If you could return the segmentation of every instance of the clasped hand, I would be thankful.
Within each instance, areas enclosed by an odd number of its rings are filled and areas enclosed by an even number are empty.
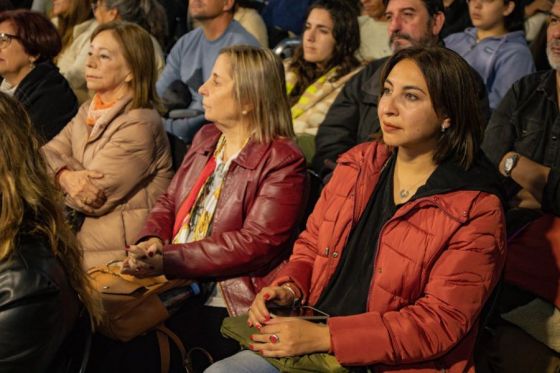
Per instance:
[[[263,288],[256,296],[248,312],[248,326],[257,328],[258,332],[250,336],[253,342],[250,346],[251,349],[265,357],[280,357],[297,356],[317,352],[326,352],[330,350],[331,344],[329,327],[324,324],[314,323],[294,317],[271,317],[266,306],[266,301],[273,301],[277,304],[283,306],[292,305],[294,295],[285,288],[276,286]]]
[[[92,180],[104,178],[103,174],[96,171],[84,170],[77,171],[63,170],[58,177],[58,181],[63,190],[67,193],[76,207],[87,213],[92,213],[96,209],[100,207],[105,203],[106,199],[104,191],[95,185]]]
[[[132,275],[141,278],[161,275],[163,272],[163,243],[160,238],[153,237],[145,241],[141,242],[136,245],[132,245],[127,249],[128,255],[124,261],[121,273]]]

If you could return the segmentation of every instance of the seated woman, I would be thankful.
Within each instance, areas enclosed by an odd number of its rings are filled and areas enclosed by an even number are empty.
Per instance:
[[[263,288],[256,297],[249,311],[248,322],[253,328],[251,351],[244,351],[209,368],[206,372],[276,372],[279,360],[263,358],[289,357],[322,352],[336,358],[335,364],[351,367],[368,366],[376,371],[466,372],[474,370],[472,356],[481,310],[499,278],[505,256],[504,213],[498,192],[501,179],[479,149],[484,126],[476,96],[476,84],[465,61],[450,50],[436,47],[423,48],[411,47],[394,53],[382,72],[383,87],[378,110],[382,131],[382,141],[361,144],[339,158],[338,165],[308,221],[306,229],[296,242],[292,256],[269,287]],[[271,318],[266,300],[289,306],[298,301],[312,305],[330,315],[326,324],[314,323],[296,318]]]
[[[270,50],[244,46],[224,48],[215,63],[210,79],[200,87],[207,120],[214,122],[201,128],[169,188],[153,208],[141,233],[140,243],[130,247],[128,258],[124,265],[125,271],[138,276],[162,274],[175,277],[197,279],[205,283],[216,281],[216,285],[208,300],[198,299],[188,304],[167,323],[185,341],[184,345],[202,347],[210,352],[214,358],[222,358],[239,351],[239,344],[221,337],[219,330],[222,320],[228,315],[246,313],[254,296],[271,277],[276,266],[289,255],[289,251],[304,204],[306,174],[304,158],[292,139],[294,135],[289,110],[281,64]],[[142,354],[144,362],[140,368],[146,370],[146,354]]]
[[[0,85],[0,91],[13,96],[24,105],[39,138],[42,143],[52,139],[68,122],[76,113],[78,109],[78,102],[68,83],[52,62],[61,49],[61,41],[56,29],[48,19],[39,13],[23,10],[0,12],[0,74],[4,80]]]
[[[82,105],[78,113],[57,136],[43,147],[43,152],[60,186],[67,196],[67,205],[85,216],[78,234],[78,239],[85,252],[84,258],[86,267],[101,264],[124,255],[124,246],[134,243],[148,213],[161,193],[165,191],[172,177],[171,164],[168,141],[157,110],[159,101],[155,92],[156,70],[152,42],[148,33],[138,26],[130,23],[116,22],[99,26],[93,34],[86,70],[87,87],[96,93],[94,98]]]
[[[358,71],[360,64],[355,55],[360,45],[360,34],[356,11],[355,7],[346,4],[344,0],[319,0],[310,7],[306,21],[302,38],[302,45],[295,51],[293,59],[286,63],[286,78],[288,95],[296,134],[306,134],[315,135],[328,110],[345,83]]]
[[[62,49],[56,61],[61,73],[68,81],[77,97],[80,104],[89,99],[88,91],[85,78],[85,65],[88,54],[90,38],[97,25],[92,15],[90,6],[91,4],[90,0],[64,0],[60,1],[52,1],[53,5],[51,10],[52,20],[58,30],[62,40]]]
[[[445,46],[459,53],[481,76],[486,86],[491,110],[495,109],[514,82],[522,77],[535,71],[534,61],[526,42],[523,30],[523,8],[518,0],[500,0],[492,1],[474,0],[468,2],[469,10],[473,28],[468,28],[463,32],[450,35],[444,39]]]
[[[80,299],[94,318],[100,317],[100,301],[92,293],[87,276],[81,266],[81,252],[74,236],[65,222],[59,203],[62,197],[48,178],[45,164],[39,154],[39,141],[32,135],[34,131],[22,105],[5,94],[0,93],[0,189],[2,217],[0,223],[0,313],[0,371],[13,373],[42,372],[52,372],[55,355],[75,325],[80,309]]]
[[[98,0],[93,3],[94,15],[98,24],[103,24],[113,21],[120,20],[138,24],[140,26],[150,34],[154,47],[157,70],[159,75],[163,70],[165,62],[161,45],[164,45],[167,32],[167,20],[165,10],[161,4],[156,0]]]

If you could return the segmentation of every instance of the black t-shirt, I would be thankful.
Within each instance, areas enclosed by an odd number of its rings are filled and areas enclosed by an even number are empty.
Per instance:
[[[393,179],[395,160],[394,154],[386,165],[362,215],[350,235],[335,272],[314,306],[332,316],[344,316],[358,314],[366,312],[374,262],[378,247],[379,236],[382,228],[385,224],[394,214],[398,207],[394,205],[393,190]]]

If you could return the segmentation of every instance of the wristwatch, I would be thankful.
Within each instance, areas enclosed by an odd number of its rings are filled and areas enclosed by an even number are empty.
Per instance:
[[[514,168],[516,165],[519,159],[519,154],[515,153],[513,153],[505,159],[504,166],[504,173],[506,177],[511,177],[511,173]]]

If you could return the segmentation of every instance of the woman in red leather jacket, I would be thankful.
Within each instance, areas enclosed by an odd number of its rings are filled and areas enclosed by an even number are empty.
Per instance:
[[[210,79],[200,87],[206,119],[214,123],[205,126],[200,130],[168,189],[159,199],[151,211],[141,232],[138,244],[130,247],[128,259],[124,265],[124,271],[140,277],[160,274],[216,283],[206,301],[190,301],[168,324],[185,340],[187,347],[198,346],[207,349],[216,359],[238,351],[239,346],[219,334],[222,318],[246,312],[257,292],[273,278],[273,271],[288,255],[304,205],[306,173],[303,155],[292,140],[294,136],[281,63],[272,52],[252,47],[237,46],[224,49],[216,61]]]
[[[277,372],[282,358],[317,353],[329,354],[332,361],[352,371],[399,372],[474,372],[473,350],[482,308],[499,278],[505,257],[505,226],[499,175],[480,150],[484,124],[476,99],[475,82],[465,61],[454,52],[438,47],[422,48],[410,47],[397,52],[388,61],[382,74],[382,89],[378,110],[382,131],[382,140],[359,145],[340,157],[332,178],[325,188],[307,223],[306,229],[296,241],[293,254],[271,284],[259,292],[249,311],[248,322],[253,328],[251,351],[244,351],[209,368],[206,373],[229,372]],[[271,318],[266,301],[289,305],[298,299],[331,315],[325,324],[316,324],[297,318]],[[292,364],[312,359],[291,359]]]

